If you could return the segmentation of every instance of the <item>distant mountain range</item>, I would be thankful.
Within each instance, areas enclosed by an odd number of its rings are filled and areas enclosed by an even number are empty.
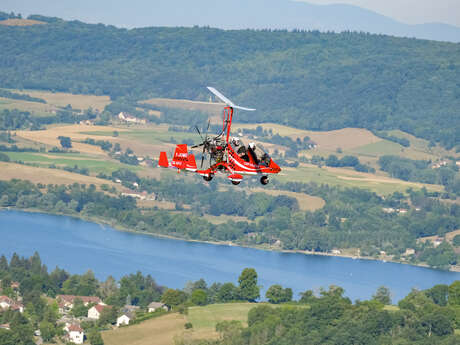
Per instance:
[[[129,1],[115,0],[81,0],[77,2],[57,0],[2,0],[0,11],[12,11],[28,15],[37,13],[50,16],[56,16],[66,19],[78,19],[86,22],[110,24],[125,27],[170,26],[208,26],[226,29],[243,29],[247,28],[264,29],[302,29],[340,32],[347,30],[442,41],[460,42],[460,27],[439,23],[431,23],[416,25],[408,25],[366,9],[350,5],[317,5],[289,0],[133,0]]]

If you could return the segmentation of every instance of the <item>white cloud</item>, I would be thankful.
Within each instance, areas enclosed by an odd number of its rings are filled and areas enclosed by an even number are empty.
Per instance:
[[[354,5],[371,10],[408,24],[419,24],[431,22],[439,22],[453,25],[460,26],[460,0],[294,0],[317,4],[333,4],[342,3]]]

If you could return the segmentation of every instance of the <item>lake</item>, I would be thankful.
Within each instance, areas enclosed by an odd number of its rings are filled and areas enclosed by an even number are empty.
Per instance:
[[[393,302],[398,301],[409,293],[412,288],[425,289],[437,284],[449,284],[456,280],[460,280],[460,273],[442,271],[393,263],[345,258],[264,251],[255,249],[223,245],[217,245],[161,238],[140,234],[118,231],[106,226],[80,220],[69,217],[17,211],[1,211],[0,216],[1,253],[10,258],[14,252],[27,257],[38,251],[43,261],[51,271],[56,265],[74,274],[80,274],[92,269],[100,280],[110,275],[118,279],[123,275],[140,271],[145,274],[151,274],[159,284],[174,288],[183,288],[187,281],[203,278],[210,284],[214,282],[232,282],[236,284],[239,275],[244,268],[249,267],[255,268],[259,277],[259,284],[263,286],[263,294],[271,284],[279,284],[293,289],[295,299],[299,297],[298,293],[310,289],[315,291],[333,284],[343,287],[346,295],[352,299],[369,299],[379,286],[384,285],[391,289]]]

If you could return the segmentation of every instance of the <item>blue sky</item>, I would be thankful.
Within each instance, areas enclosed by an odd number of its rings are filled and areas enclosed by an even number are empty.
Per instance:
[[[431,22],[439,22],[447,24],[455,25],[460,27],[460,0],[295,0],[302,1],[314,4],[334,4],[341,3],[354,5],[371,10],[408,24],[421,24]]]

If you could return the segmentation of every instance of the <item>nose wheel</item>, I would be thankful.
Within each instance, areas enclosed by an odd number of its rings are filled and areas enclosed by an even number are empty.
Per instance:
[[[262,176],[260,180],[261,184],[263,185],[267,185],[269,183],[269,179],[268,176]]]

